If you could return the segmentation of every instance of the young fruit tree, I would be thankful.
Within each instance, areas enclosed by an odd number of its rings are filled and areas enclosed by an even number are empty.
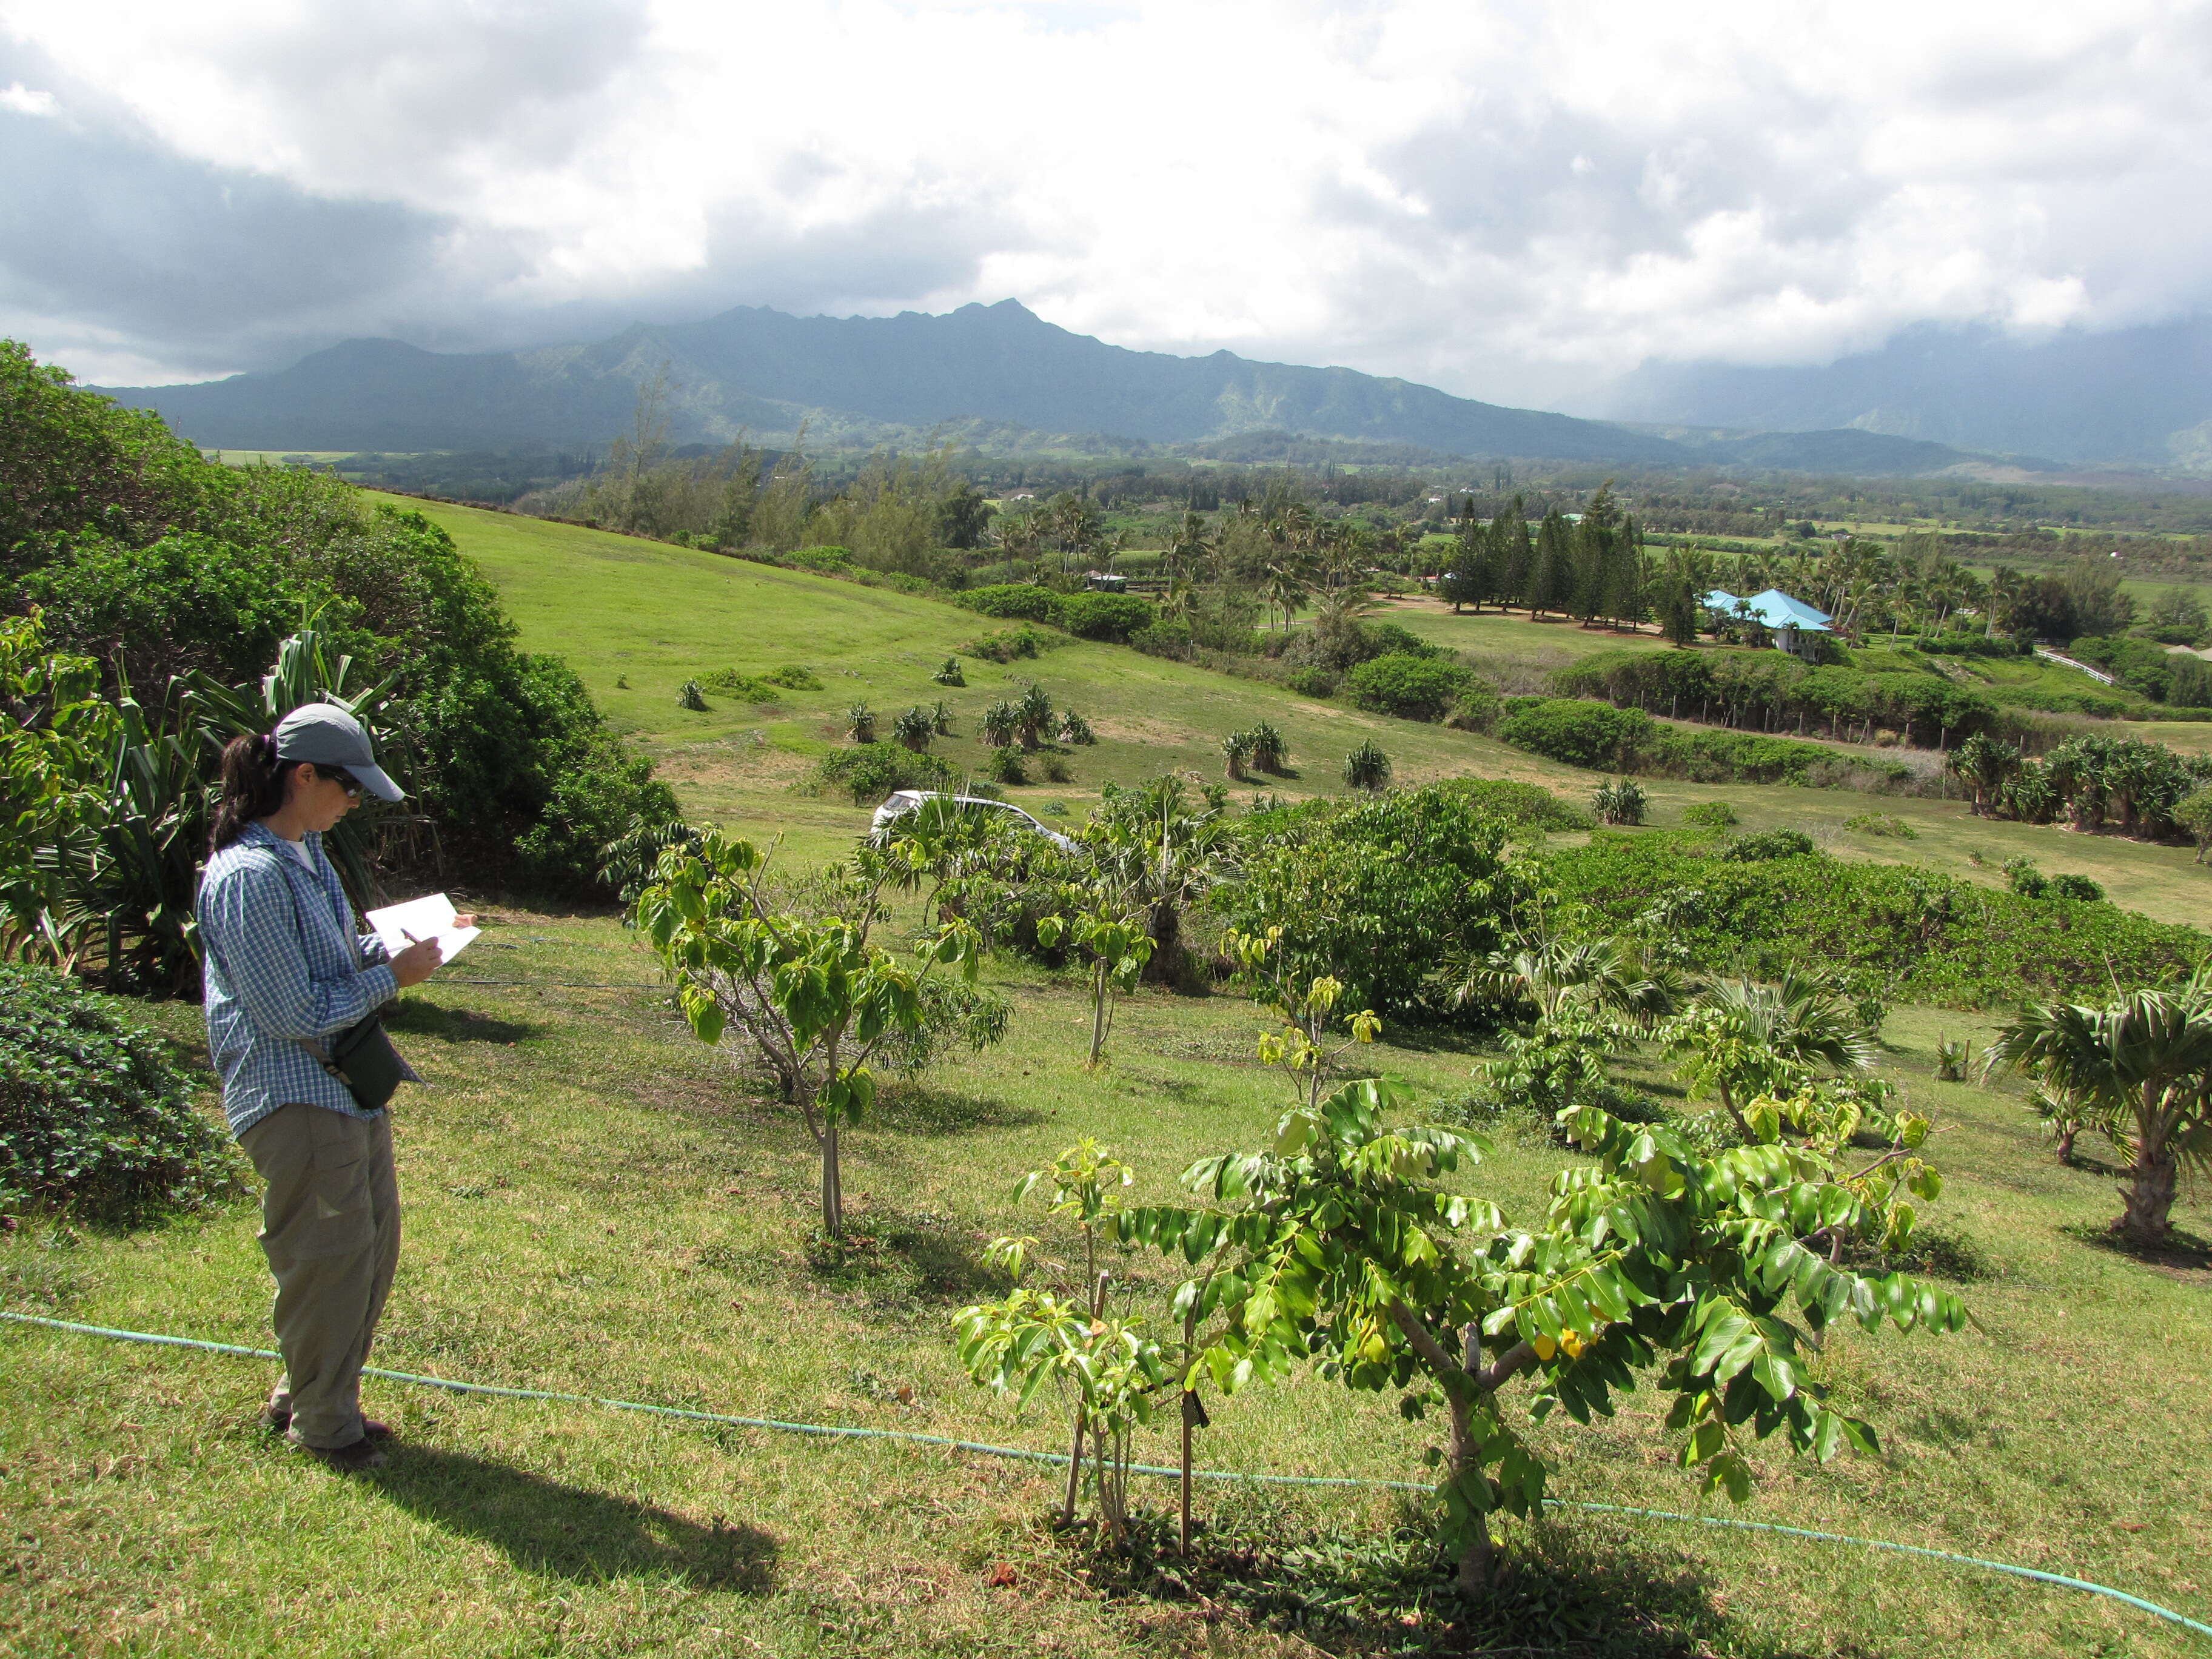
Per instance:
[[[1098,1248],[1122,1204],[1121,1191],[1133,1180],[1130,1169],[1086,1137],[1063,1151],[1051,1167],[1026,1174],[1013,1188],[1017,1204],[1042,1189],[1048,1212],[1076,1222],[1085,1251],[1078,1294],[1032,1291],[1021,1283],[1038,1243],[1033,1237],[994,1239],[986,1253],[1015,1280],[1012,1294],[1000,1302],[963,1308],[954,1317],[959,1359],[975,1381],[1015,1397],[1018,1410],[1027,1406],[1047,1380],[1073,1395],[1072,1441],[1060,1523],[1074,1524],[1088,1437],[1097,1466],[1096,1486],[1102,1518],[1116,1542],[1126,1530],[1126,1486],[1131,1432],[1151,1417],[1151,1395],[1167,1382],[1165,1364],[1139,1322],[1109,1316],[1111,1275],[1098,1266]]]
[[[1132,1207],[1114,1222],[1118,1236],[1210,1267],[1182,1291],[1201,1319],[1220,1315],[1221,1329],[1188,1368],[1224,1389],[1282,1379],[1315,1356],[1323,1373],[1354,1389],[1396,1391],[1409,1419],[1440,1407],[1447,1419],[1439,1495],[1461,1591],[1482,1595],[1495,1577],[1491,1514],[1537,1512],[1548,1472],[1522,1428],[1561,1410],[1584,1424],[1644,1380],[1669,1396],[1680,1463],[1741,1501],[1753,1483],[1743,1442],[1779,1434],[1791,1449],[1826,1461],[1847,1446],[1875,1451],[1875,1431],[1832,1407],[1802,1352],[1839,1321],[1951,1332],[1967,1318],[1956,1297],[1903,1274],[1861,1275],[1813,1247],[1826,1237],[1896,1237],[1906,1190],[1932,1194],[1935,1177],[1901,1142],[1847,1172],[1841,1165],[1849,1109],[1753,1101],[1753,1143],[1708,1155],[1670,1127],[1626,1124],[1588,1105],[1562,1115],[1563,1127],[1593,1161],[1558,1176],[1543,1222],[1531,1231],[1508,1228],[1493,1203],[1445,1191],[1438,1181],[1483,1155],[1479,1139],[1439,1128],[1391,1126],[1409,1100],[1401,1085],[1369,1079],[1285,1113],[1267,1150],[1206,1158],[1184,1173],[1200,1205]]]
[[[821,1226],[834,1239],[842,1233],[840,1127],[859,1122],[874,1097],[869,1060],[890,1043],[920,1032],[929,1021],[921,982],[936,969],[956,966],[972,980],[982,943],[973,926],[957,917],[942,920],[909,963],[872,941],[884,886],[930,864],[936,854],[926,837],[911,835],[860,854],[832,880],[831,902],[811,915],[777,901],[766,884],[768,860],[750,842],[707,829],[695,845],[668,851],[636,904],[636,921],[674,979],[686,1018],[700,1041],[716,1046],[733,1026],[800,1110],[822,1155]]]

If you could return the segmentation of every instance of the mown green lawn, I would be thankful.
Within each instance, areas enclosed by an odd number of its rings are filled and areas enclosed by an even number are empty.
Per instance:
[[[404,1436],[389,1469],[338,1477],[274,1443],[252,1424],[269,1365],[0,1325],[0,1652],[13,1654],[1249,1654],[1406,1651],[1442,1638],[1434,1595],[1392,1575],[1426,1559],[1388,1493],[1201,1489],[1211,1553],[1198,1572],[1138,1591],[1043,1523],[1055,1484],[1048,1470],[885,1442],[839,1444],[557,1404],[477,1399],[376,1382],[369,1401]],[[1080,997],[1048,975],[1002,963],[990,975],[1019,1009],[1005,1047],[897,1088],[848,1147],[855,1245],[841,1262],[813,1243],[815,1158],[803,1129],[672,1018],[634,940],[611,921],[506,911],[449,976],[410,994],[398,1038],[433,1085],[404,1097],[398,1121],[409,1242],[378,1361],[402,1370],[800,1421],[902,1428],[1050,1449],[1065,1430],[1048,1412],[1022,1419],[966,1383],[951,1362],[945,1316],[993,1283],[978,1256],[988,1237],[1019,1229],[1065,1258],[1067,1233],[1009,1201],[1009,1178],[1088,1133],[1137,1165],[1139,1198],[1164,1194],[1188,1159],[1265,1135],[1283,1091],[1249,1060],[1249,1006],[1146,993],[1124,1010],[1104,1072],[1083,1073]],[[2105,1249],[2095,1231],[2117,1206],[2107,1173],[2060,1168],[2013,1096],[1931,1080],[1934,1041],[1986,1035],[1985,1020],[1908,1009],[1891,1019],[1889,1067],[1939,1125],[1934,1148],[1951,1182],[1931,1220],[1979,1324],[1959,1337],[1836,1336],[1815,1369],[1882,1432],[1885,1453],[1820,1468],[1765,1455],[1746,1516],[1994,1557],[2115,1584],[2202,1617],[2212,1609],[2212,1274],[2202,1253],[2148,1264]],[[1763,1535],[1565,1512],[1543,1528],[1517,1528],[1518,1601],[1595,1636],[1579,1645],[1532,1625],[1517,1652],[1899,1656],[2192,1654],[2185,1635],[2110,1602],[1935,1564]],[[202,1221],[112,1236],[36,1222],[0,1239],[4,1305],[101,1324],[265,1346],[267,1287],[245,1201]],[[1206,1467],[1419,1479],[1425,1429],[1314,1376],[1214,1405]],[[1547,1430],[1562,1498],[1691,1512],[1701,1505],[1641,1395],[1612,1424]],[[1562,1154],[1534,1131],[1509,1127],[1468,1184],[1530,1216]],[[1427,1042],[1379,1054],[1435,1103],[1455,1097],[1477,1056]],[[1172,1278],[1141,1259],[1125,1267],[1139,1297],[1157,1299]],[[2212,1233],[2201,1188],[2179,1218],[2197,1237]],[[173,1004],[149,1012],[189,1041],[195,1012]],[[1172,1490],[1147,1485],[1140,1501],[1159,1516]]]

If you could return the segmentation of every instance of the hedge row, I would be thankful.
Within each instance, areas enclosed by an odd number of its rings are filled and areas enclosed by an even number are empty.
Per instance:
[[[1702,781],[1835,785],[1850,781],[1903,781],[1912,775],[1902,763],[1869,761],[1841,755],[1818,744],[1721,729],[1685,730],[1655,719],[1643,711],[1584,699],[1519,697],[1507,700],[1495,735],[1508,744],[1564,763],[1600,770]]]
[[[1747,972],[1770,977],[1791,966],[1838,972],[1893,999],[1972,1008],[2011,1006],[2028,996],[2103,995],[2112,983],[2153,985],[2182,980],[2212,952],[2212,939],[2191,927],[2157,922],[2105,902],[2029,897],[1982,887],[1914,866],[1850,863],[1815,852],[1746,862],[1728,857],[1729,844],[1649,833],[1633,836],[1599,830],[1586,848],[1560,849],[1546,856],[1547,877],[1564,901],[1585,907],[1605,931],[1628,930],[1681,945],[1695,961],[1742,961]]]

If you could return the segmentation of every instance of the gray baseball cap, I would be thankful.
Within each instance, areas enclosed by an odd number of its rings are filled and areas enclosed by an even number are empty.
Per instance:
[[[395,803],[404,799],[404,791],[376,764],[371,740],[358,720],[342,706],[327,701],[303,704],[283,717],[272,734],[278,758],[342,768],[380,799]]]

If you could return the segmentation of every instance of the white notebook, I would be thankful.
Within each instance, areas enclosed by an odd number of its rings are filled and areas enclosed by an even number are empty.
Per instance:
[[[481,928],[456,927],[457,912],[446,894],[441,893],[422,898],[367,912],[367,919],[390,954],[396,957],[412,942],[435,938],[441,946],[441,962],[451,963],[481,933]]]

